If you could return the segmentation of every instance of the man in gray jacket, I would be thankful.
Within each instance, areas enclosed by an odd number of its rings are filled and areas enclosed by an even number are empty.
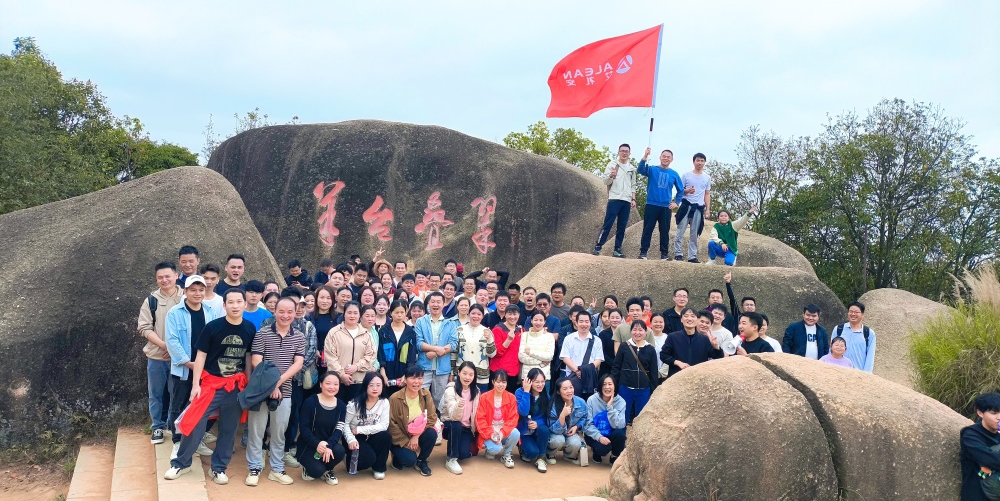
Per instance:
[[[615,237],[614,257],[623,258],[622,246],[631,208],[635,206],[635,194],[636,168],[630,164],[630,147],[627,143],[619,146],[617,158],[609,162],[606,168],[609,172],[604,184],[609,187],[608,200],[604,222],[593,252],[594,255],[599,255],[603,246],[609,238],[612,225],[617,221],[617,225]]]
[[[168,409],[166,403],[168,382],[170,374],[170,358],[165,340],[165,325],[167,313],[170,309],[180,303],[182,297],[182,289],[176,284],[177,274],[175,265],[170,262],[161,262],[155,266],[154,271],[158,288],[145,298],[140,308],[138,319],[138,334],[147,341],[143,351],[147,358],[147,378],[148,404],[151,421],[151,444],[161,444],[164,440],[164,431],[167,426]]]

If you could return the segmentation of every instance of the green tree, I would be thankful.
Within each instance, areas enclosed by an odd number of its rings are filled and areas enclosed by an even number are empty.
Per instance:
[[[139,120],[128,117],[119,119],[112,114],[95,85],[91,81],[64,80],[55,65],[46,58],[32,37],[16,38],[11,55],[0,55],[0,181],[0,214],[88,193],[132,178],[143,171],[142,143],[149,141]]]
[[[612,157],[611,149],[607,146],[599,147],[591,140],[585,137],[577,130],[570,128],[559,128],[551,133],[545,121],[540,121],[528,127],[527,133],[513,132],[504,137],[502,141],[504,145],[510,148],[558,159],[592,173],[599,175],[605,174],[605,170]]]
[[[217,148],[224,140],[246,131],[278,124],[269,120],[269,115],[260,111],[260,107],[255,107],[255,109],[244,114],[234,113],[235,125],[233,132],[231,134],[224,136],[215,132],[215,125],[212,115],[209,116],[209,121],[203,132],[205,139],[205,143],[202,149],[201,155],[206,166],[211,156]],[[299,124],[300,120],[298,116],[293,116],[291,120],[285,124],[292,125]]]

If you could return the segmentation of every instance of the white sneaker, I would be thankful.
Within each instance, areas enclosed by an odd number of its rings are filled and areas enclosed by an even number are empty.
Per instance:
[[[545,459],[540,458],[536,460],[536,467],[539,472],[545,473],[547,470],[547,463]]]
[[[276,472],[272,470],[269,472],[268,477],[269,480],[277,482],[282,485],[290,485],[295,481],[285,472]]]
[[[373,476],[375,480],[384,480],[386,475],[385,476],[385,472],[374,472],[373,470]]]
[[[283,458],[283,461],[286,466],[294,468],[301,468],[301,464],[296,460],[294,454],[290,452],[286,452]]]
[[[442,438],[440,434],[439,433],[436,439],[435,446],[438,446],[442,444]]]
[[[514,468],[514,462],[511,455],[507,454],[506,454],[502,456],[502,461],[505,467],[511,469],[509,468]]]
[[[314,478],[308,475],[306,470],[303,468],[301,471],[301,476],[302,480],[306,481],[310,481],[314,480]]]
[[[459,464],[457,458],[448,458],[445,463],[445,468],[450,472],[457,475],[462,474],[463,470]]]
[[[704,263],[707,265],[716,265],[716,263],[714,259],[709,259]]]
[[[172,480],[176,479],[180,476],[190,471],[190,468],[183,468],[171,467],[164,473],[164,478],[168,480]]]
[[[206,446],[204,442],[201,442],[198,448],[195,453],[196,454],[202,456],[211,456],[214,451],[210,448]]]
[[[202,442],[205,444],[209,444],[213,443],[217,440],[217,436],[210,432],[206,432],[203,437]]]
[[[211,476],[214,482],[219,485],[226,485],[229,481],[228,477],[225,472],[220,472],[212,471]]]
[[[557,462],[556,457],[546,456],[546,462],[550,465],[555,465]]]
[[[580,463],[579,457],[574,457],[566,456],[565,453],[563,459],[575,465],[579,465]]]
[[[179,442],[173,444],[170,459],[172,460],[177,458],[179,450],[180,444]]]
[[[324,481],[329,485],[338,485],[339,481],[333,471],[326,471],[323,476]]]
[[[259,482],[259,478],[261,470],[257,469],[250,469],[248,475],[245,480],[245,485],[254,487],[257,486]]]

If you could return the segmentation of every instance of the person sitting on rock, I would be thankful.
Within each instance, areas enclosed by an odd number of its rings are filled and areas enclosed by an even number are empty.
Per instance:
[[[568,378],[563,377],[555,382],[556,393],[553,398],[548,418],[550,436],[547,448],[546,459],[549,464],[556,464],[555,456],[559,451],[563,451],[563,458],[571,463],[579,464],[579,454],[583,444],[582,435],[589,423],[588,408],[585,400],[574,394],[574,383]]]
[[[987,393],[976,397],[974,405],[976,410],[977,418],[974,423],[962,429],[960,433],[960,459],[962,479],[961,501],[980,501],[1000,499],[998,495],[1000,487],[1000,434],[997,429],[1000,422],[1000,393]]]
[[[678,372],[711,359],[718,359],[723,358],[724,354],[720,348],[718,342],[714,336],[697,333],[698,316],[692,308],[685,308],[680,315],[683,323],[683,330],[670,333],[663,345],[659,354],[660,358],[669,369],[667,377],[671,377]]]
[[[832,336],[843,336],[847,343],[847,349],[846,356],[851,360],[855,367],[869,373],[873,372],[876,347],[876,338],[875,331],[863,324],[865,305],[856,301],[848,305],[848,322],[836,326],[833,331]]]
[[[737,354],[745,356],[751,354],[760,353],[775,352],[770,343],[760,337],[760,331],[763,325],[764,321],[760,314],[753,312],[744,312],[741,317],[738,325],[740,334],[742,341],[740,345],[737,349]]]
[[[610,463],[614,464],[619,456],[625,448],[626,436],[627,414],[629,410],[625,399],[616,393],[615,379],[611,374],[602,378],[599,392],[594,394],[587,400],[588,422],[584,430],[584,436],[586,443],[593,452],[593,460],[597,463],[601,463],[604,456],[610,456]]]
[[[846,351],[846,341],[843,337],[837,336],[830,341],[830,351],[818,360],[848,368],[855,368],[850,359],[843,356]]]
[[[790,324],[786,329],[782,341],[782,351],[812,359],[817,360],[828,354],[830,350],[829,338],[825,329],[818,325],[820,314],[820,308],[814,304],[808,304],[803,309],[803,320]]]
[[[734,266],[738,255],[737,242],[739,233],[745,226],[751,214],[757,214],[757,207],[752,207],[749,212],[733,223],[729,211],[723,210],[718,213],[718,221],[711,228],[708,245],[708,258],[707,265],[715,265],[717,257],[723,257],[726,266]]]

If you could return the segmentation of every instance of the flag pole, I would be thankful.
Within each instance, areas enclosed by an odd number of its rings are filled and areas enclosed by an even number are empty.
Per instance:
[[[651,144],[653,132],[657,88],[658,82],[660,57],[662,46],[662,39],[664,24],[661,23],[659,32],[657,49],[656,54],[656,66],[654,72],[654,76],[653,93],[650,112],[650,119],[648,143],[647,147],[651,148]]]

